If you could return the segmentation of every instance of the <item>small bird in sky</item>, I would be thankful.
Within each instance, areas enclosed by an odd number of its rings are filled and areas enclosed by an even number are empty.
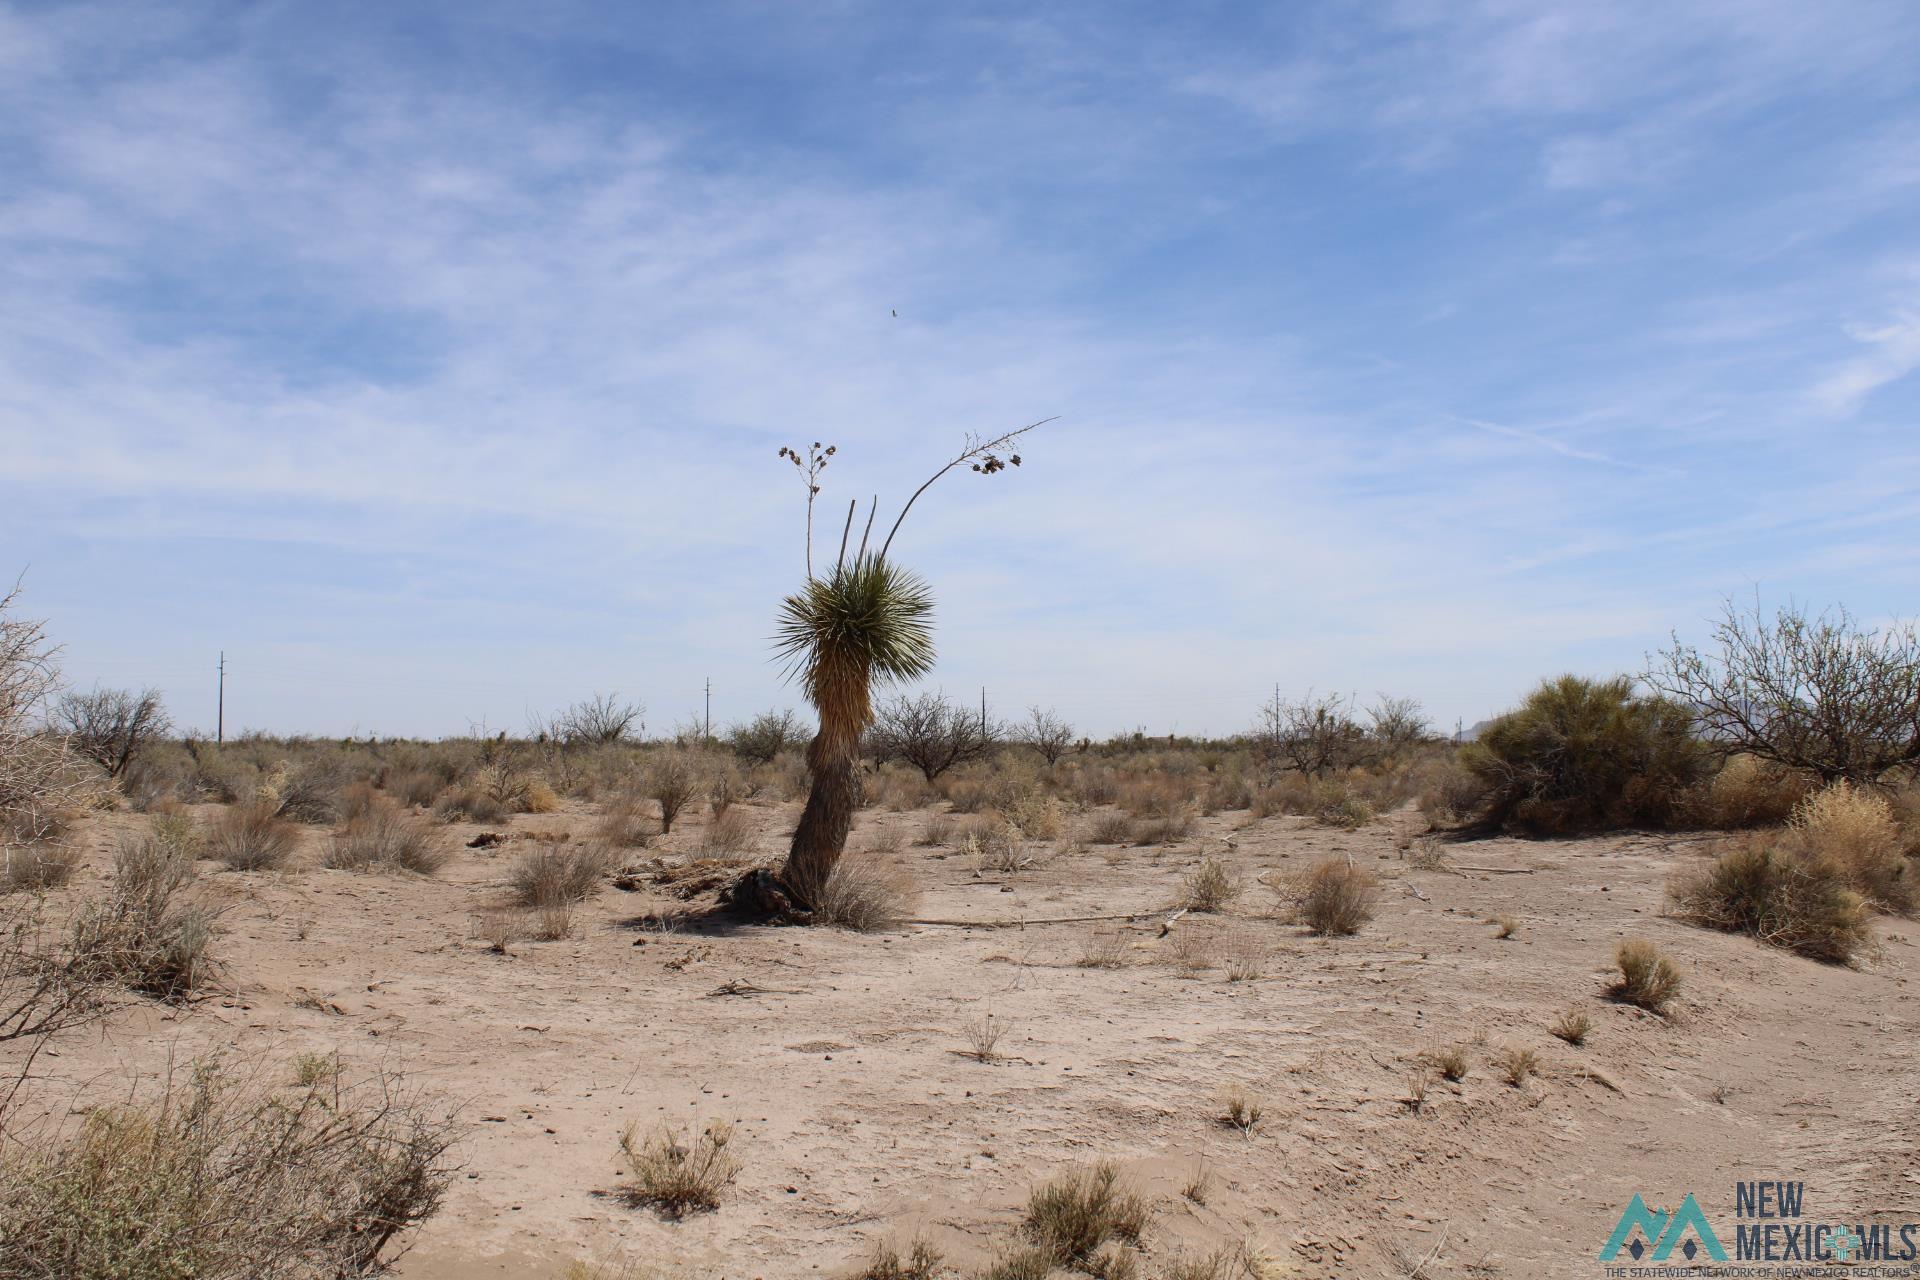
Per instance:
[[[898,314],[897,309],[891,311],[892,318],[897,318]]]

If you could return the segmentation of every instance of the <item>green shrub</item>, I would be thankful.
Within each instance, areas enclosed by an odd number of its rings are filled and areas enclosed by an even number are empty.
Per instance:
[[[1666,827],[1682,815],[1708,767],[1708,755],[1691,734],[1693,715],[1684,705],[1662,698],[1635,696],[1631,679],[1592,680],[1569,675],[1541,684],[1518,709],[1498,718],[1461,752],[1461,762],[1487,787],[1488,802],[1479,824],[1542,835],[1638,826]]]

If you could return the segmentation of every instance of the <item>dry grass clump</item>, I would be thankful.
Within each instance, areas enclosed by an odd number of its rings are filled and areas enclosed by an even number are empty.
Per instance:
[[[737,1177],[743,1166],[733,1149],[735,1134],[731,1123],[717,1120],[709,1124],[700,1134],[689,1139],[684,1132],[663,1125],[641,1141],[636,1126],[630,1125],[621,1137],[620,1147],[635,1182],[626,1192],[631,1203],[651,1206],[675,1220],[694,1212],[711,1212],[719,1207],[721,1194]]]
[[[524,804],[524,812],[531,814],[550,814],[558,811],[560,807],[560,798],[551,785],[541,778],[533,778],[526,784]]]
[[[1493,925],[1495,929],[1494,937],[1499,940],[1509,940],[1515,936],[1519,928],[1519,923],[1512,915],[1501,914],[1489,918],[1486,923]]]
[[[1372,918],[1378,890],[1378,881],[1371,873],[1340,858],[1328,858],[1300,876],[1270,876],[1266,882],[1283,900],[1291,905],[1299,920],[1319,936],[1351,936]]]
[[[571,907],[563,904],[556,904],[540,908],[532,914],[529,932],[532,939],[538,941],[561,941],[571,936],[573,927]]]
[[[943,1269],[944,1254],[925,1238],[916,1238],[903,1256],[896,1242],[888,1241],[878,1244],[868,1264],[855,1276],[853,1280],[937,1280]]]
[[[389,778],[386,785],[387,792],[401,803],[410,806],[426,807],[432,805],[439,794],[442,786],[442,779],[435,773],[424,770],[410,770],[396,773]]]
[[[1808,784],[1804,775],[1741,753],[1726,761],[1703,790],[1700,803],[1702,825],[1729,830],[1780,826],[1808,795]]]
[[[4,869],[0,871],[0,892],[41,891],[61,886],[69,882],[81,861],[80,851],[75,847],[58,844],[38,844],[20,848],[6,848]]]
[[[1678,876],[1668,888],[1677,915],[1693,923],[1728,932],[1746,933],[1770,945],[1827,963],[1846,964],[1871,941],[1866,899],[1852,887],[1846,870],[1832,858],[1814,854],[1789,834],[1782,839],[1758,833],[1737,840],[1709,865]]]
[[[1509,1045],[1499,1053],[1496,1060],[1507,1083],[1516,1088],[1521,1086],[1538,1071],[1538,1054],[1530,1048]]]
[[[1119,794],[1118,805],[1133,817],[1155,819],[1187,817],[1190,821],[1194,807],[1194,789],[1191,782],[1176,777],[1161,775],[1136,781],[1126,786]]]
[[[1427,1053],[1426,1058],[1448,1082],[1457,1083],[1465,1079],[1470,1070],[1471,1060],[1468,1048],[1463,1045],[1454,1045]]]
[[[0,1156],[0,1276],[147,1280],[199,1277],[271,1277],[275,1280],[326,1280],[384,1272],[395,1240],[435,1213],[454,1172],[446,1156],[462,1130],[445,1104],[411,1090],[399,1078],[381,1074],[351,1084],[331,1073],[292,1091],[209,1058],[193,1065],[184,1079],[170,1078],[153,1101],[92,1109],[78,1125],[45,1141],[12,1143]]]
[[[1132,842],[1136,845],[1143,846],[1172,844],[1191,836],[1197,818],[1190,808],[1169,815],[1135,818],[1132,823]]]
[[[1195,912],[1217,912],[1241,895],[1244,887],[1233,867],[1223,859],[1208,856],[1183,879],[1180,905]]]
[[[945,814],[934,814],[927,822],[916,844],[925,847],[936,847],[946,845],[952,841],[955,825],[953,819]]]
[[[1264,1103],[1243,1085],[1231,1084],[1221,1092],[1219,1122],[1237,1130],[1244,1135],[1251,1135],[1264,1118]]]
[[[1828,860],[1841,869],[1852,888],[1883,910],[1910,916],[1920,904],[1920,876],[1905,854],[1905,842],[1889,802],[1882,796],[1840,781],[1810,796],[1793,810],[1783,844],[1812,858]]]
[[[1252,929],[1235,929],[1225,935],[1221,943],[1222,962],[1228,982],[1252,981],[1263,975],[1271,952],[1265,940]]]
[[[853,850],[843,855],[836,863],[814,904],[813,920],[861,932],[882,931],[896,926],[910,915],[918,900],[918,892],[908,872],[880,853]]]
[[[438,820],[447,823],[465,822],[480,824],[495,824],[507,820],[513,814],[513,806],[480,785],[471,783],[447,788],[434,800],[433,813]]]
[[[588,898],[598,891],[602,879],[610,869],[612,860],[607,850],[592,844],[541,845],[520,856],[508,875],[516,902],[523,906],[533,908],[563,906]]]
[[[1090,843],[1122,845],[1135,843],[1138,832],[1135,819],[1124,813],[1115,812],[1101,815],[1093,821],[1088,831],[1087,838]]]
[[[1025,870],[1036,862],[1036,855],[1018,828],[1002,820],[980,829],[969,830],[962,846],[976,874],[1012,874]]]
[[[532,933],[526,913],[517,909],[492,909],[473,913],[472,919],[472,936],[488,944],[489,951],[501,955],[511,955],[513,944],[531,939]]]
[[[955,1051],[984,1063],[1000,1060],[997,1045],[1014,1024],[1009,1020],[1001,1018],[988,1011],[964,1026],[962,1030],[969,1046],[966,1050]]]
[[[1662,1015],[1681,987],[1681,977],[1676,967],[1653,943],[1639,939],[1628,939],[1621,943],[1616,952],[1615,962],[1623,976],[1610,990],[1613,998]]]
[[[1568,1044],[1577,1047],[1583,1045],[1592,1028],[1592,1020],[1585,1011],[1575,1008],[1569,1008],[1561,1013],[1548,1028],[1553,1035]]]
[[[425,875],[436,875],[453,856],[436,831],[400,810],[391,800],[380,797],[333,836],[323,857],[324,866],[335,869],[362,870],[377,866]]]
[[[213,979],[214,967],[209,952],[216,931],[217,913],[199,904],[178,902],[175,898],[195,874],[191,858],[182,851],[151,836],[124,841],[116,852],[110,893],[104,901],[88,903],[72,921],[66,968],[75,979],[91,983],[115,983],[168,1002],[182,1002]]]
[[[203,838],[206,856],[222,863],[230,870],[276,869],[285,866],[295,851],[299,837],[297,828],[281,817],[270,801],[256,801],[226,808],[209,825]]]
[[[610,798],[595,829],[596,838],[611,849],[643,849],[662,829],[648,811],[643,800],[632,793],[622,793]]]
[[[1131,950],[1131,944],[1125,934],[1117,931],[1103,931],[1095,929],[1089,932],[1084,941],[1076,965],[1083,968],[1116,969],[1126,966]]]
[[[1022,1230],[1053,1266],[1082,1266],[1109,1242],[1138,1245],[1152,1213],[1144,1198],[1121,1187],[1116,1166],[1104,1161],[1090,1168],[1067,1174],[1033,1191]]]
[[[696,852],[703,857],[715,859],[732,860],[741,858],[752,845],[752,824],[748,814],[741,810],[728,807],[711,819],[701,831],[696,844]]]
[[[1162,1280],[1265,1280],[1279,1273],[1272,1262],[1254,1247],[1243,1242],[1230,1247],[1224,1247],[1202,1255],[1178,1257],[1169,1262],[1160,1273]]]

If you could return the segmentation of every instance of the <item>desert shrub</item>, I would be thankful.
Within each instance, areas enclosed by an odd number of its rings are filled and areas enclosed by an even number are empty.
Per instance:
[[[447,788],[434,800],[433,815],[439,820],[446,823],[464,822],[482,824],[502,823],[512,815],[510,806],[478,785],[466,784]]]
[[[110,1006],[99,983],[73,967],[48,941],[42,902],[37,898],[0,896],[0,1043],[22,1037],[47,1035],[100,1017]]]
[[[1552,1035],[1575,1047],[1583,1045],[1592,1027],[1592,1020],[1585,1011],[1573,1007],[1562,1012],[1548,1028]]]
[[[393,775],[388,781],[387,790],[398,801],[407,805],[424,807],[431,806],[440,793],[444,781],[431,771],[411,770]]]
[[[96,687],[90,692],[70,691],[60,696],[51,707],[50,722],[54,731],[65,738],[72,750],[97,764],[111,778],[120,779],[137,757],[171,732],[171,721],[163,707],[159,691],[151,688],[137,692]]]
[[[987,758],[996,750],[1005,732],[963,704],[948,699],[942,691],[932,690],[916,694],[901,694],[875,707],[867,741],[868,752],[878,761],[901,761],[919,770],[929,785],[954,767]]]
[[[660,833],[659,824],[653,819],[640,798],[630,793],[622,793],[611,798],[605,805],[595,829],[597,840],[610,847],[620,849],[643,848]]]
[[[211,980],[215,970],[209,953],[217,926],[217,913],[199,904],[178,901],[178,895],[194,875],[193,863],[184,853],[150,836],[124,841],[116,852],[110,892],[103,901],[88,902],[71,924],[67,966],[76,979],[96,983],[115,983],[165,1001],[183,1001]]]
[[[1488,786],[1488,803],[1480,823],[1541,835],[1632,826],[1665,826],[1683,814],[1691,793],[1704,775],[1708,763],[1705,751],[1692,735],[1692,711],[1664,698],[1635,696],[1631,679],[1591,680],[1569,675],[1541,684],[1517,710],[1497,718],[1460,752],[1462,762]]]
[[[533,913],[528,929],[530,936],[536,941],[559,941],[571,936],[573,927],[571,907],[565,904],[555,904],[539,908]]]
[[[1865,900],[1850,884],[1846,870],[1832,859],[1758,832],[1734,842],[1708,866],[1677,877],[1669,890],[1678,915],[1694,923],[1728,932],[1746,933],[1774,946],[1829,963],[1848,963],[1871,939]]]
[[[1367,799],[1340,785],[1327,789],[1313,815],[1320,824],[1347,830],[1355,830],[1369,822],[1375,815],[1374,807]]]
[[[0,1274],[25,1280],[166,1280],[207,1277],[259,1280],[327,1280],[380,1273],[397,1238],[436,1212],[453,1172],[446,1157],[460,1130],[448,1110],[387,1075],[349,1084],[334,1076],[291,1090],[231,1072],[218,1058],[195,1063],[185,1079],[169,1079],[160,1097],[149,1102],[92,1109],[76,1127],[41,1143],[11,1143],[0,1155]]]
[[[1376,743],[1354,717],[1350,700],[1341,695],[1309,695],[1296,701],[1277,698],[1260,708],[1254,730],[1247,739],[1254,755],[1271,777],[1287,768],[1312,778],[1360,764],[1375,752]]]
[[[1538,1071],[1538,1054],[1529,1047],[1509,1046],[1500,1051],[1496,1060],[1507,1083],[1518,1088]]]
[[[1221,940],[1222,963],[1228,982],[1251,981],[1262,976],[1272,951],[1263,937],[1252,929],[1240,928],[1228,931]]]
[[[1090,931],[1084,941],[1081,952],[1075,962],[1078,967],[1088,968],[1115,969],[1125,967],[1131,952],[1131,944],[1125,934],[1115,931]]]
[[[1470,1053],[1465,1045],[1454,1045],[1429,1052],[1426,1056],[1427,1061],[1448,1081],[1458,1083],[1468,1075],[1471,1064]]]
[[[737,764],[726,759],[715,759],[710,761],[707,794],[710,816],[717,820],[727,815],[735,804],[745,798],[747,789],[746,777]]]
[[[1739,610],[1729,600],[1705,650],[1678,643],[1659,655],[1647,677],[1652,686],[1691,708],[1706,738],[1721,750],[1736,750],[1828,782],[1845,779],[1861,786],[1879,782],[1892,772],[1920,767],[1920,631],[1912,622],[1894,621],[1879,630],[1863,630],[1844,608],[1813,617],[1797,606],[1787,606],[1768,619],[1756,601],[1751,612]]]
[[[1134,844],[1142,846],[1172,844],[1191,836],[1196,821],[1194,813],[1189,809],[1180,813],[1161,817],[1139,818],[1134,819],[1132,829]]]
[[[280,816],[278,808],[271,800],[226,807],[210,824],[204,834],[205,855],[222,863],[230,870],[255,870],[280,868],[288,862],[297,847],[299,830]]]
[[[332,822],[339,816],[342,793],[354,780],[345,761],[325,756],[313,756],[297,761],[282,761],[259,781],[247,808],[270,808],[274,816],[297,823],[322,824]]]
[[[563,845],[542,845],[522,854],[511,869],[509,879],[516,901],[523,906],[537,908],[565,905],[586,899],[598,891],[602,878],[610,868],[611,860],[607,850],[595,845],[570,843]]]
[[[1264,1105],[1260,1098],[1241,1084],[1230,1084],[1221,1091],[1219,1122],[1250,1136],[1264,1118]]]
[[[1489,787],[1482,777],[1460,763],[1457,753],[1449,751],[1444,757],[1421,766],[1414,775],[1418,808],[1434,825],[1447,826],[1463,823],[1484,809]]]
[[[802,746],[806,738],[804,726],[796,714],[789,709],[759,713],[750,721],[728,727],[724,736],[727,746],[743,759],[754,765],[769,765],[784,752]]]
[[[870,1260],[853,1280],[938,1280],[943,1270],[943,1253],[925,1238],[916,1238],[903,1256],[897,1243],[890,1241],[878,1243]]]
[[[1026,1236],[1058,1266],[1089,1260],[1109,1240],[1138,1244],[1151,1214],[1147,1202],[1140,1196],[1121,1187],[1117,1168],[1110,1162],[1102,1162],[1086,1169],[1069,1173],[1036,1189],[1031,1195],[1023,1227]]]
[[[944,845],[952,841],[955,825],[953,820],[945,814],[937,814],[929,818],[917,842],[920,846],[935,847]]]
[[[1370,873],[1339,858],[1328,858],[1301,876],[1270,881],[1271,887],[1293,905],[1299,919],[1318,936],[1351,936],[1372,918],[1377,892],[1377,880]]]
[[[1104,844],[1133,844],[1137,833],[1136,820],[1125,813],[1115,812],[1101,815],[1095,819],[1088,830],[1088,839],[1091,843]]]
[[[1681,977],[1676,967],[1653,943],[1638,939],[1629,939],[1622,942],[1616,952],[1615,961],[1622,978],[1611,987],[1613,998],[1662,1015],[1681,987]]]
[[[23,846],[57,838],[70,813],[86,805],[100,789],[97,770],[81,763],[61,739],[40,732],[39,717],[47,698],[59,687],[56,650],[44,635],[44,623],[20,617],[15,611],[18,587],[0,594],[0,847]]]
[[[1777,826],[1783,824],[1808,793],[1807,775],[1741,753],[1726,760],[1703,791],[1699,802],[1701,826],[1727,830]]]
[[[682,1132],[663,1126],[640,1140],[636,1126],[629,1125],[619,1144],[635,1183],[626,1191],[631,1202],[650,1206],[673,1218],[718,1209],[722,1192],[736,1179],[743,1165],[734,1150],[734,1128],[728,1121],[714,1121],[695,1137],[689,1138]]]
[[[472,936],[488,945],[489,952],[501,955],[510,955],[513,944],[527,940],[533,936],[533,926],[526,912],[512,908],[497,908],[475,912],[471,919]]]
[[[337,794],[333,808],[336,818],[344,824],[364,815],[374,808],[383,798],[370,781],[355,781],[343,786]]]
[[[910,914],[918,898],[909,874],[880,855],[865,851],[851,851],[837,861],[814,905],[814,920],[861,932],[884,930],[896,926]]]
[[[1179,779],[1161,776],[1148,778],[1132,783],[1121,792],[1119,806],[1133,817],[1161,819],[1175,817],[1191,817],[1193,806],[1193,791]]]
[[[697,751],[678,746],[658,748],[649,758],[642,775],[642,791],[659,806],[662,834],[669,833],[680,812],[701,793],[706,784],[706,762]]]
[[[1058,798],[1033,788],[1022,790],[995,806],[1001,817],[1028,838],[1038,840],[1058,840],[1066,827],[1066,811]]]
[[[0,892],[41,891],[65,885],[72,877],[80,862],[80,853],[77,848],[62,844],[36,844],[18,848],[5,848],[0,854],[4,859],[4,866],[0,868]]]
[[[1243,887],[1232,866],[1222,859],[1207,857],[1183,879],[1180,904],[1187,909],[1202,912],[1217,912],[1239,896]]]
[[[970,1057],[982,1063],[990,1063],[1000,1060],[996,1046],[1013,1025],[1011,1021],[986,1011],[965,1025],[962,1032],[968,1043],[968,1048],[960,1052],[962,1056]]]
[[[559,797],[552,786],[543,778],[532,778],[526,785],[523,811],[530,814],[548,814],[557,812],[560,807]]]
[[[357,870],[377,866],[429,875],[436,874],[452,856],[437,832],[401,811],[385,797],[351,820],[332,838],[322,860],[329,868]]]
[[[737,859],[747,852],[752,842],[752,823],[746,814],[730,807],[707,823],[700,832],[695,851],[702,857],[722,859]]]
[[[1917,869],[1905,855],[1904,840],[1890,803],[1880,795],[1839,780],[1805,799],[1792,813],[1784,842],[1815,859],[1827,859],[1841,868],[1851,886],[1879,908],[1899,914],[1912,914],[1920,900],[1920,886],[1916,886]]]

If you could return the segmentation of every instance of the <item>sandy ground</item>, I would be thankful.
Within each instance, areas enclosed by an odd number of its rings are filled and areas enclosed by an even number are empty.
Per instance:
[[[313,869],[274,875],[202,870],[201,891],[230,904],[219,952],[232,994],[180,1013],[142,1004],[42,1055],[36,1097],[66,1101],[218,1045],[283,1057],[336,1048],[350,1064],[396,1064],[465,1101],[464,1172],[400,1269],[408,1280],[557,1276],[572,1258],[621,1258],[678,1276],[775,1277],[848,1274],[880,1239],[926,1233],[968,1270],[1010,1237],[1029,1189],[1075,1163],[1112,1158],[1156,1201],[1151,1260],[1247,1239],[1267,1251],[1273,1276],[1396,1276],[1395,1251],[1428,1255],[1427,1277],[1599,1277],[1598,1251],[1632,1194],[1669,1206],[1691,1191],[1732,1246],[1734,1180],[1783,1177],[1806,1182],[1810,1213],[1830,1221],[1920,1220],[1920,1020],[1915,923],[1883,919],[1881,954],[1859,971],[1826,967],[1662,917],[1666,876],[1711,847],[1699,838],[1638,835],[1564,842],[1494,840],[1449,847],[1455,872],[1413,870],[1404,851],[1421,823],[1405,812],[1347,834],[1289,819],[1217,814],[1174,848],[1088,847],[1011,875],[978,875],[960,852],[914,846],[928,813],[865,813],[854,843],[898,827],[927,918],[1014,921],[1164,908],[1203,854],[1230,857],[1249,884],[1227,915],[1122,926],[1130,961],[1118,970],[1076,966],[1092,926],[912,927],[888,936],[761,926],[652,932],[639,922],[667,900],[608,887],[576,912],[576,937],[495,954],[470,936],[471,913],[499,900],[514,848],[462,852],[438,880]],[[739,1122],[747,1166],[719,1211],[673,1223],[620,1199],[622,1127],[718,1118]],[[1344,854],[1385,876],[1377,919],[1357,938],[1322,941],[1272,916],[1274,897],[1254,877]],[[1630,934],[1654,939],[1680,963],[1687,987],[1668,1020],[1602,998],[1614,943]],[[1472,1073],[1459,1085],[1435,1082],[1418,1114],[1403,1101],[1422,1051],[1472,1042]],[[1265,954],[1260,977],[1239,981],[1174,963],[1181,940],[1214,932],[1216,949]],[[99,888],[113,840],[143,820],[113,814],[93,821],[79,891]],[[1218,1123],[1220,1090],[1234,1083],[1265,1100],[1265,1121],[1248,1137]],[[995,1064],[965,1058],[965,1026],[988,1013],[1011,1024]],[[1492,1055],[1509,1044],[1537,1050],[1542,1074],[1517,1089],[1501,1079]],[[1595,1020],[1586,1048],[1564,1045],[1546,1027],[1571,1004]],[[762,852],[775,852],[797,808],[752,807]],[[514,831],[587,829],[583,809],[512,821]],[[1210,1191],[1203,1206],[1180,1195],[1202,1169]],[[1509,940],[1483,921],[1499,913],[1520,922]]]

